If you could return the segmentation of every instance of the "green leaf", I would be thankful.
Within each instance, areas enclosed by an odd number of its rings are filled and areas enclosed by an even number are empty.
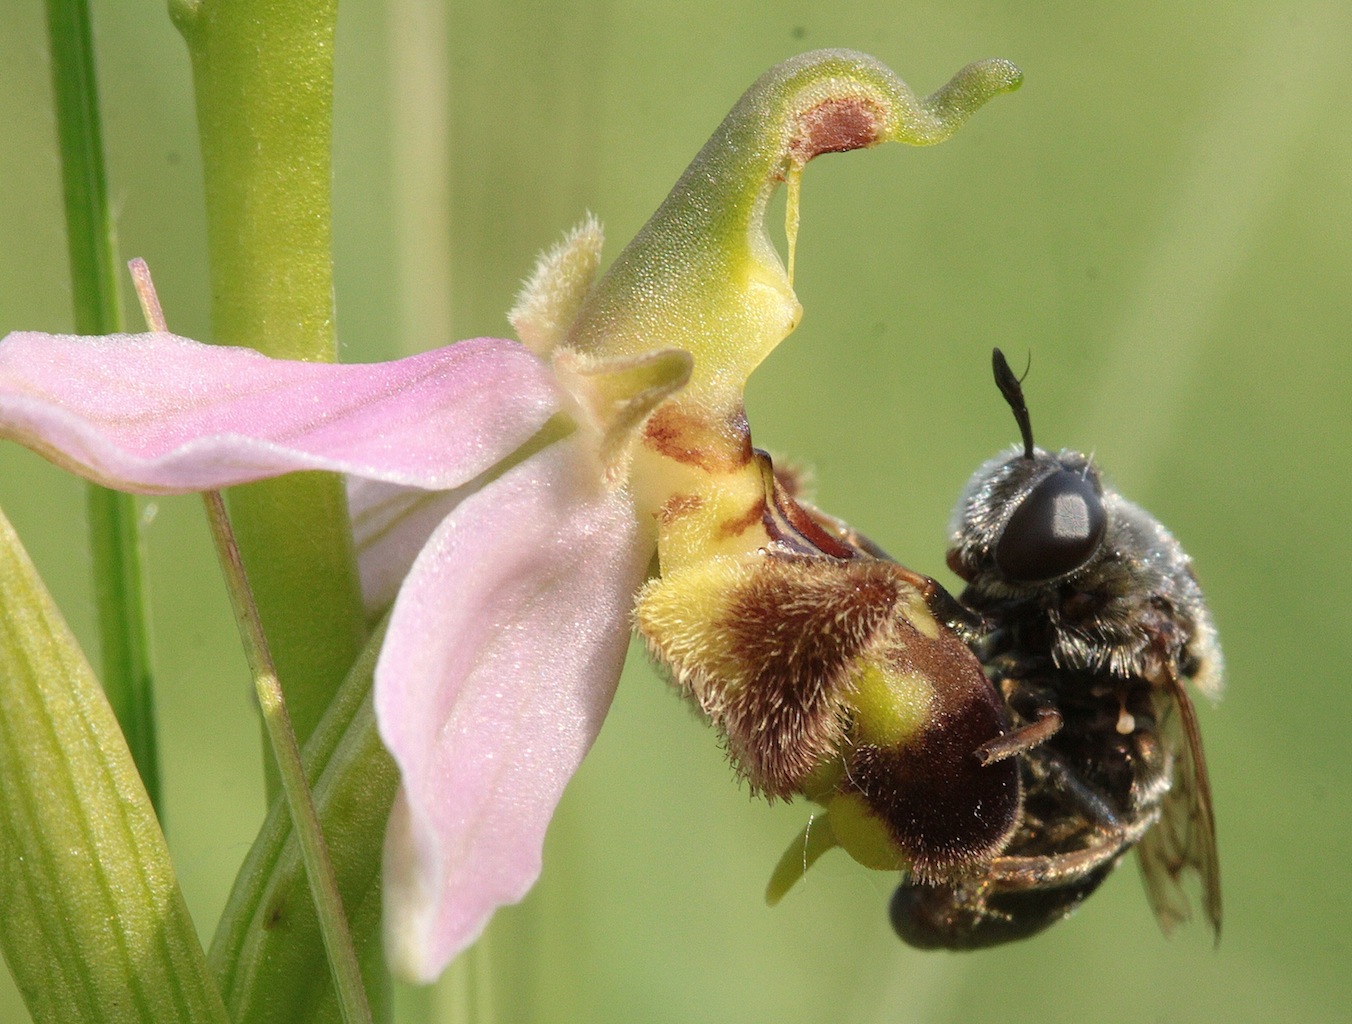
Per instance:
[[[0,513],[0,789],[0,944],[35,1022],[227,1022],[177,883],[164,839],[118,725],[96,678],[5,517]]]

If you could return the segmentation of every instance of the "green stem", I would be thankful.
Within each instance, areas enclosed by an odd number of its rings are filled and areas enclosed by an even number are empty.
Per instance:
[[[214,338],[217,343],[250,346],[280,359],[335,360],[330,196],[333,53],[337,0],[170,0],[170,12],[187,42],[192,60],[204,170]],[[344,490],[338,476],[310,472],[230,490],[231,516],[299,739],[307,739],[365,641],[365,626]],[[269,774],[270,791],[275,794],[276,776]]]
[[[76,332],[84,335],[110,334],[122,329],[113,228],[109,210],[89,12],[86,0],[46,0],[47,22],[61,161]],[[103,685],[157,815],[163,820],[138,516],[134,498],[91,484],[86,491],[97,610],[101,634]]]

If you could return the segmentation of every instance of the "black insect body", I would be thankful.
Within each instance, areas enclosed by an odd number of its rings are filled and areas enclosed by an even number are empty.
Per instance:
[[[1160,522],[1104,485],[1091,460],[1071,450],[1054,454],[1035,448],[1020,384],[997,349],[993,356],[996,380],[1020,423],[1024,447],[991,460],[975,473],[956,508],[950,534],[949,566],[968,583],[959,601],[983,623],[971,638],[973,648],[1007,705],[1014,731],[977,752],[985,763],[1017,757],[1025,793],[1019,824],[1003,852],[963,877],[931,885],[907,876],[891,902],[892,922],[904,941],[923,948],[978,948],[1026,937],[1063,918],[1091,893],[1131,849],[1137,849],[1149,901],[1165,932],[1191,915],[1183,882],[1191,872],[1201,879],[1203,913],[1219,936],[1221,905],[1211,797],[1195,711],[1185,683],[1212,697],[1220,692],[1221,656],[1214,628],[1187,555]]]

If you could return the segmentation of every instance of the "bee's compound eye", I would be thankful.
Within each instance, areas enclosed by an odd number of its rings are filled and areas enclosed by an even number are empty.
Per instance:
[[[995,558],[998,567],[1005,576],[1014,582],[1033,582],[1049,580],[1074,570],[1085,564],[1097,550],[1106,526],[1106,514],[1100,497],[1092,483],[1079,472],[1061,469],[1039,482],[1023,500],[1008,521],[996,545]]]

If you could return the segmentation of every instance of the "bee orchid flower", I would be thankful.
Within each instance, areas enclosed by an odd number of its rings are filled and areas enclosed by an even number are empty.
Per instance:
[[[167,334],[87,338],[16,332],[0,342],[0,432],[109,487],[158,494],[217,489],[291,471],[329,470],[349,475],[367,602],[377,611],[398,588],[376,677],[375,700],[383,739],[400,768],[402,785],[389,830],[386,883],[393,906],[405,894],[406,920],[391,932],[406,973],[419,978],[436,974],[419,963],[426,949],[457,949],[475,936],[495,906],[520,898],[539,872],[539,847],[554,806],[605,717],[625,653],[633,598],[650,558],[626,489],[604,485],[596,453],[580,429],[523,459],[519,453],[563,409],[567,398],[547,364],[517,342],[478,338],[390,363],[348,366],[273,360],[247,349],[212,346]]]
[[[923,100],[874,59],[846,51],[819,51],[782,63],[757,81],[724,121],[648,224],[598,281],[601,235],[590,221],[542,260],[510,316],[521,342],[480,338],[384,364],[336,366],[287,362],[162,334],[88,338],[13,333],[0,344],[0,436],[11,437],[85,477],[125,490],[164,494],[218,488],[302,469],[347,474],[365,594],[372,607],[392,606],[374,684],[379,730],[402,775],[385,845],[386,943],[393,967],[407,978],[430,981],[479,934],[497,906],[520,899],[538,876],[544,831],[563,789],[602,725],[619,675],[640,590],[651,567],[688,581],[743,564],[773,536],[806,536],[831,549],[832,541],[775,481],[767,460],[752,450],[741,395],[750,371],[796,326],[802,311],[763,222],[770,196],[786,182],[789,268],[796,238],[799,174],[813,156],[897,140],[919,145],[942,141],[990,97],[1018,86],[1019,71],[1003,60],[972,64]],[[680,666],[701,659],[682,648],[683,587],[645,593],[637,623],[651,647],[689,689]],[[809,791],[808,765],[738,749],[729,747],[758,787],[776,795]],[[715,720],[727,727],[708,692],[696,694]]]

